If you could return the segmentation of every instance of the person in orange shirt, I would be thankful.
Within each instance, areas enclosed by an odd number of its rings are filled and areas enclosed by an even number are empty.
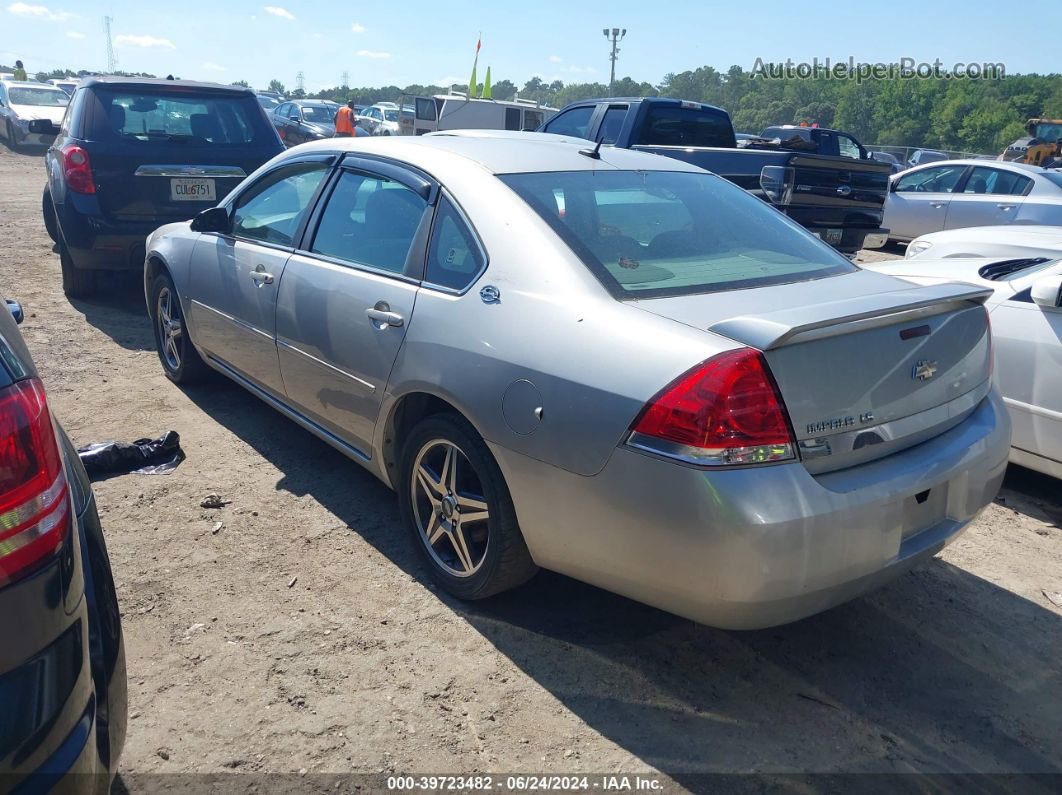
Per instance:
[[[336,137],[352,137],[356,134],[354,126],[354,100],[349,100],[346,106],[340,108],[337,112],[335,121]]]

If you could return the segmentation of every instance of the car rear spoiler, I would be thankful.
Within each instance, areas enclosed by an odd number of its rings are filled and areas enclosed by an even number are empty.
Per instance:
[[[958,309],[965,305],[981,305],[992,295],[992,290],[961,283],[947,283],[865,295],[838,301],[794,307],[758,315],[748,315],[730,318],[713,324],[707,330],[764,351],[792,344],[848,333],[858,329],[872,328],[922,318]]]

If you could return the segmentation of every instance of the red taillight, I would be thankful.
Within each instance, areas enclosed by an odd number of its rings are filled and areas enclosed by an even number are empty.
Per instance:
[[[69,189],[79,194],[92,194],[96,192],[90,160],[87,151],[79,146],[72,144],[68,144],[61,149],[63,160],[63,168],[66,182]]]
[[[0,587],[55,555],[65,539],[69,522],[67,487],[58,446],[41,383],[35,378],[16,383],[0,392]]]
[[[632,427],[631,444],[700,464],[749,464],[793,459],[795,445],[789,421],[777,389],[759,352],[748,347],[715,356],[683,375],[650,401]]]
[[[983,306],[986,317],[986,332],[988,340],[988,377],[991,378],[994,370],[994,348],[992,334],[991,316],[988,308]]]

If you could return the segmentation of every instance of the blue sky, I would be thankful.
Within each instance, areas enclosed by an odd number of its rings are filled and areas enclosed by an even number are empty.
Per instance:
[[[349,71],[351,85],[467,82],[478,31],[483,35],[479,77],[490,64],[494,80],[507,77],[520,84],[533,75],[570,82],[608,81],[608,47],[602,27],[627,27],[616,74],[658,83],[667,71],[684,71],[708,64],[723,70],[735,63],[750,70],[758,56],[766,61],[810,61],[812,57],[892,62],[906,56],[922,61],[1004,62],[1009,73],[1059,71],[1057,33],[1053,25],[1023,26],[1020,32],[999,27],[1007,12],[984,0],[933,3],[898,0],[885,4],[850,3],[840,4],[774,3],[769,11],[756,4],[681,0],[597,3],[597,10],[566,0],[486,4],[458,0],[328,3],[311,0],[267,0],[271,5],[243,0],[176,0],[166,3],[137,0],[0,0],[0,63],[22,58],[30,71],[60,67],[102,69],[106,64],[102,16],[110,14],[119,69],[226,82],[243,79],[261,88],[274,76],[292,88],[301,69],[308,91],[339,84],[342,71]]]

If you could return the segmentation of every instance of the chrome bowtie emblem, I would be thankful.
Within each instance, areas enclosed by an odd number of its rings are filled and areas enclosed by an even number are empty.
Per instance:
[[[927,381],[933,377],[937,371],[939,362],[927,360],[917,361],[916,366],[912,367],[911,378],[916,380]]]
[[[849,196],[852,192],[851,186],[846,185],[842,185],[836,188],[837,194],[843,197]]]

